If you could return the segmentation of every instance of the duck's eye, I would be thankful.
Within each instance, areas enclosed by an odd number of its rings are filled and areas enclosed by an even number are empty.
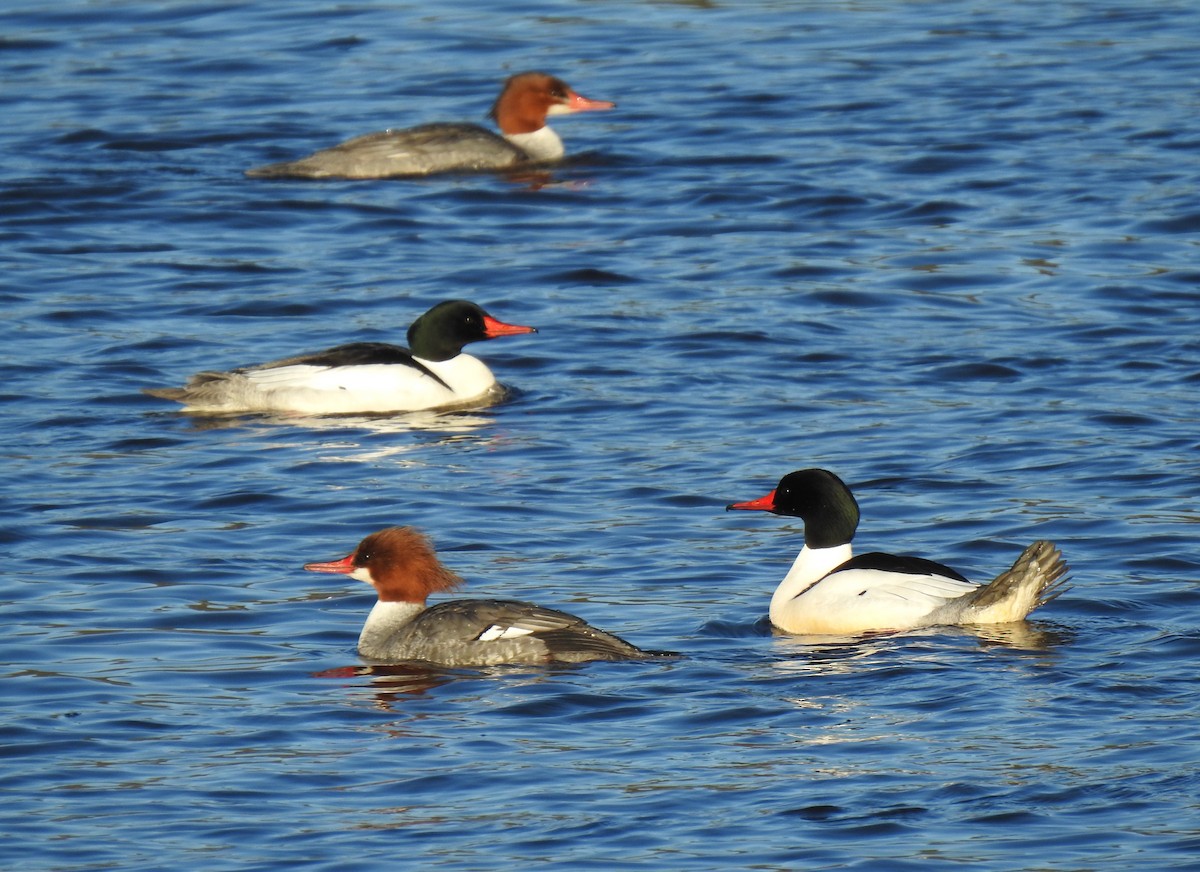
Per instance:
[[[362,566],[371,560],[372,556],[371,552],[367,551],[361,551],[356,554],[353,562],[355,566]]]

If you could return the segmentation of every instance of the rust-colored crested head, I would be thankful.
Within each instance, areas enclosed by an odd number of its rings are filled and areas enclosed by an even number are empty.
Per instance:
[[[463,583],[461,578],[441,564],[429,539],[413,527],[391,527],[369,535],[359,544],[351,558],[354,568],[365,567],[381,601],[391,601],[423,603],[430,594],[454,589]]]
[[[517,74],[509,77],[489,114],[505,135],[532,133],[545,126],[547,114],[563,114],[612,108],[616,105],[608,101],[591,100],[578,94],[559,78],[542,72],[530,71]]]

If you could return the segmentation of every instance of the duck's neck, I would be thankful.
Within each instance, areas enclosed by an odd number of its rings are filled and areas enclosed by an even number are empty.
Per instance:
[[[521,133],[505,134],[504,138],[514,145],[521,149],[534,161],[538,162],[559,160],[565,155],[565,149],[561,139],[551,127],[546,125],[531,133]]]
[[[772,622],[782,627],[782,615],[788,604],[835,568],[851,558],[853,549],[849,543],[824,548],[811,548],[806,545],[801,549],[790,570],[774,592],[770,606],[770,615]]]
[[[420,603],[382,601],[378,600],[370,612],[359,637],[358,648],[360,652],[368,652],[382,649],[387,641],[425,609],[424,605]]]

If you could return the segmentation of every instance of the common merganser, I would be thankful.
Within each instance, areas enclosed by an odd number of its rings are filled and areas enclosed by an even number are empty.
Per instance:
[[[851,542],[860,519],[859,508],[849,488],[835,474],[823,469],[805,469],[785,475],[774,490],[759,499],[727,505],[727,510],[761,510],[804,520],[805,543],[792,567],[772,596],[769,613],[772,624],[786,633],[851,635],[874,631],[892,631],[939,625],[1000,623],[1020,620],[1064,591],[1067,566],[1053,543],[1039,540],[1026,548],[1011,567],[986,585],[975,584],[951,568],[927,559],[874,552],[852,557]]]
[[[583,619],[561,611],[513,600],[452,600],[426,608],[428,595],[458,587],[463,580],[440,563],[429,540],[412,527],[391,527],[366,536],[353,552],[340,560],[305,564],[305,570],[342,574],[371,584],[379,594],[359,637],[358,650],[363,657],[383,663],[422,661],[445,666],[484,666],[510,664],[578,663],[587,661],[649,659],[673,654],[642,650],[617,637],[588,625]]]
[[[503,135],[499,136],[476,124],[434,123],[401,130],[389,130],[360,136],[302,159],[263,166],[246,171],[247,176],[257,178],[275,177],[371,179],[398,176],[417,176],[450,171],[475,171],[510,169],[560,160],[566,154],[561,139],[546,123],[547,116],[615,108],[615,102],[586,99],[558,78],[539,72],[524,72],[508,78],[490,113]]]
[[[183,403],[187,412],[290,412],[311,414],[382,413],[484,405],[502,392],[491,370],[483,362],[461,351],[466,343],[509,335],[536,333],[536,328],[500,322],[474,303],[459,299],[438,303],[412,323],[406,335],[411,348],[377,342],[356,342],[321,351],[222,372],[200,372],[182,388],[145,389],[148,395]]]

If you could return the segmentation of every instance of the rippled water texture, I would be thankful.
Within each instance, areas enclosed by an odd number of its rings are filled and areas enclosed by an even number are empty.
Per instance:
[[[3,865],[23,869],[653,869],[1189,869],[1200,855],[1197,583],[1200,173],[1200,6],[1179,2],[532,3],[505,14],[495,4],[66,2],[36,5],[7,3],[0,43],[3,420],[3,769],[0,776]],[[818,464],[852,482],[863,509],[860,548],[924,554],[989,579],[1035,537],[1057,540],[1073,566],[1074,588],[1022,626],[850,639],[774,638],[762,621],[770,593],[801,544],[800,525],[769,515],[725,515],[724,503],[763,495],[784,472]],[[681,661],[485,671],[362,670],[354,646],[370,592],[355,581],[301,572],[301,563],[343,555],[366,533],[392,523],[423,527],[476,595],[526,598],[573,611],[642,645],[684,652]],[[400,341],[412,318],[446,297],[465,297],[541,332],[477,347],[513,395],[489,410],[381,419],[189,418],[140,388],[352,340]],[[475,176],[387,182],[253,182],[241,171],[388,126],[483,117],[503,76],[545,68],[618,110],[560,121],[571,162],[539,181]]]

